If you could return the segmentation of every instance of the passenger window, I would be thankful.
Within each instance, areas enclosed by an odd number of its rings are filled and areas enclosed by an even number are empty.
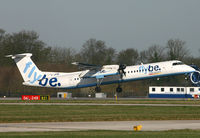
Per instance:
[[[161,88],[161,92],[164,92],[164,88]]]
[[[180,88],[177,88],[177,92],[180,92]]]
[[[170,92],[173,92],[173,88],[170,88]]]
[[[190,88],[190,92],[194,92],[194,88]]]
[[[155,88],[152,88],[152,92],[155,92]]]
[[[181,92],[184,92],[184,88],[181,88]]]

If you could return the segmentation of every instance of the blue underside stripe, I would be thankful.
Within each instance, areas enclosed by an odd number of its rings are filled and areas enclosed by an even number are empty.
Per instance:
[[[149,98],[193,98],[192,95],[188,94],[149,94]]]
[[[134,81],[148,79],[159,77],[172,76],[177,75],[181,75],[190,73],[192,72],[183,72],[179,73],[167,74],[162,74],[151,76],[143,77],[139,78],[135,78],[123,80],[119,81],[119,80],[104,82],[102,82],[101,85],[105,85],[109,84],[125,82]],[[96,83],[92,83],[90,84],[80,85],[69,87],[62,88],[65,89],[70,89],[79,88],[90,87],[95,86],[98,84]]]

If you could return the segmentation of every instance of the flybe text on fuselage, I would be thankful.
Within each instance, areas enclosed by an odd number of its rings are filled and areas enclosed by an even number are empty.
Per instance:
[[[33,80],[28,81],[32,84],[39,80],[39,85],[44,86],[50,85],[52,87],[61,86],[61,84],[59,83],[57,78],[55,77],[51,78],[47,78],[46,75],[43,75],[43,78],[41,74],[40,75],[38,71],[37,73],[36,66],[33,66],[31,69],[32,62],[27,62],[23,71],[24,74],[28,74],[28,78]],[[29,68],[31,68],[30,70],[29,72]]]
[[[142,72],[146,74],[149,72],[152,73],[153,72],[157,72],[161,71],[161,67],[160,69],[159,65],[153,65],[155,66],[151,65],[147,66],[142,65],[140,66],[139,67],[139,72]]]

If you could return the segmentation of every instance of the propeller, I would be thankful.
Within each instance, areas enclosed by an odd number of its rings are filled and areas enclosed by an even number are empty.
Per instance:
[[[200,68],[196,65],[193,64],[189,66],[191,66],[191,67],[198,71],[200,71]]]
[[[190,75],[190,79],[191,81],[194,85],[199,87],[200,85],[200,68],[196,65],[192,64],[194,65],[189,65],[197,71],[191,73]]]
[[[119,64],[118,72],[119,72],[121,80],[123,77],[123,75],[126,76],[126,72],[124,70],[126,69],[126,65],[124,64]]]

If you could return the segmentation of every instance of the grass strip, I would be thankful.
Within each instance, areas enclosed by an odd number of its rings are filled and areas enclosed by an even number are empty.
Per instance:
[[[87,99],[83,100],[77,99],[59,99],[61,100],[54,99],[50,99],[52,100],[41,101],[43,100],[37,101],[32,101],[14,100],[0,100],[0,103],[93,103],[110,104],[196,104],[194,105],[200,104],[200,100],[198,99],[129,99],[123,100],[125,99],[120,99],[117,101],[114,99]]]
[[[100,138],[104,137],[115,138],[130,138],[134,137],[141,138],[170,138],[168,137],[173,138],[199,138],[200,136],[200,130],[172,130],[168,131],[157,131],[152,132],[148,131],[144,132],[124,131],[72,131],[66,132],[68,131],[61,132],[63,131],[55,132],[24,132],[0,133],[0,138],[28,138],[26,137],[32,138],[36,138],[34,137],[41,138],[55,138],[59,137],[60,138],[64,137],[77,138]]]
[[[0,105],[0,123],[15,122],[51,122],[74,121],[119,121],[142,120],[200,120],[200,112],[199,107],[186,107],[188,106],[176,107],[177,106],[171,107],[167,106],[165,107],[161,107],[153,106],[155,107],[143,106],[115,106],[109,105],[105,106],[95,105],[87,105],[83,106],[75,105],[66,105],[68,106],[62,105]]]

